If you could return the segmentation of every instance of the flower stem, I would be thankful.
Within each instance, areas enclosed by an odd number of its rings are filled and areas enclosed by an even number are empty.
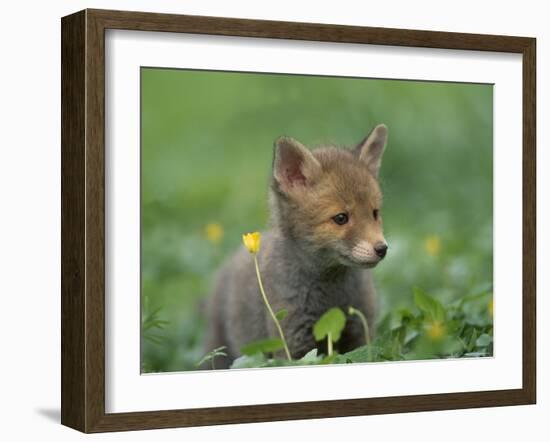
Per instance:
[[[284,349],[288,360],[292,360],[286,341],[284,335],[283,331],[277,318],[273,311],[265,293],[262,282],[257,259],[257,255],[254,255],[254,259],[256,272],[260,290],[265,304],[278,330],[281,339],[283,343]]]
[[[332,333],[328,332],[327,337],[327,350],[329,358],[331,355],[332,357],[333,351]]]
[[[365,340],[367,346],[369,363],[373,361],[372,354],[371,343],[369,331],[368,324],[367,320],[365,316],[361,311],[350,306],[349,309],[349,314],[358,316],[362,324],[364,330]]]

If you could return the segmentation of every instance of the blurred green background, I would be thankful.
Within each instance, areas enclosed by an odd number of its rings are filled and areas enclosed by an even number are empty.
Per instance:
[[[287,134],[310,146],[330,142],[343,145],[355,145],[379,122],[389,127],[389,142],[382,164],[381,183],[384,194],[384,229],[390,248],[386,260],[374,270],[379,298],[380,320],[402,308],[412,308],[412,287],[420,287],[445,304],[488,288],[492,281],[492,124],[493,90],[491,85],[217,72],[141,68],[141,176],[142,372],[191,370],[203,354],[199,345],[205,325],[199,313],[199,301],[208,294],[213,275],[225,257],[241,245],[241,233],[267,228],[267,194],[274,138]]]

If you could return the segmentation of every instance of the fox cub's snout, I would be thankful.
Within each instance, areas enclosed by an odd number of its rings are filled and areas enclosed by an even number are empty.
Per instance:
[[[272,208],[275,224],[311,252],[324,258],[325,262],[350,266],[373,267],[385,257],[388,247],[382,231],[382,195],[377,181],[382,155],[387,141],[387,129],[385,125],[378,125],[371,132],[355,149],[339,149],[331,146],[323,147],[310,151],[296,140],[286,137],[279,138],[275,143],[272,189]]]
[[[315,347],[322,345],[315,341],[312,330],[319,317],[333,306],[347,310],[351,306],[365,314],[370,325],[374,322],[375,294],[370,268],[376,266],[384,257],[388,248],[382,229],[382,196],[378,183],[378,174],[387,137],[387,126],[377,125],[357,147],[351,149],[325,146],[310,150],[294,139],[284,136],[275,141],[270,197],[272,229],[262,236],[262,245],[257,256],[264,286],[274,311],[287,310],[287,315],[281,322],[292,358],[299,358]],[[249,253],[242,247],[224,265],[220,271],[207,307],[208,329],[204,348],[206,352],[224,345],[228,356],[217,368],[226,368],[239,356],[244,345],[259,340],[278,335],[273,321],[267,312],[260,293],[256,274]],[[364,333],[358,319],[353,317],[346,322],[346,326],[337,344],[337,351],[346,352],[364,344]]]

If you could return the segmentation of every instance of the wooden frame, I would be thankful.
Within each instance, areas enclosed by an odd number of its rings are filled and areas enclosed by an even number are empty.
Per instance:
[[[300,23],[99,10],[86,10],[62,18],[62,320],[62,423],[84,432],[97,432],[329,417],[527,404],[536,403],[536,315],[535,294],[536,272],[536,119],[535,72],[536,40],[532,38]],[[157,31],[318,41],[519,53],[523,58],[523,383],[522,389],[294,403],[265,405],[105,414],[105,280],[104,263],[105,241],[105,134],[104,33],[106,29]]]

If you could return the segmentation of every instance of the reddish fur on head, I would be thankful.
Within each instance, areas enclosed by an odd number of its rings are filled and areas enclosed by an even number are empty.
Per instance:
[[[279,138],[275,143],[271,200],[274,225],[303,248],[318,257],[341,265],[373,267],[382,259],[376,252],[375,248],[385,244],[380,213],[382,196],[377,180],[382,156],[387,141],[387,127],[379,124],[354,150],[327,146],[310,151],[296,140],[286,137]],[[335,223],[334,216],[345,213],[349,220],[343,226]]]

